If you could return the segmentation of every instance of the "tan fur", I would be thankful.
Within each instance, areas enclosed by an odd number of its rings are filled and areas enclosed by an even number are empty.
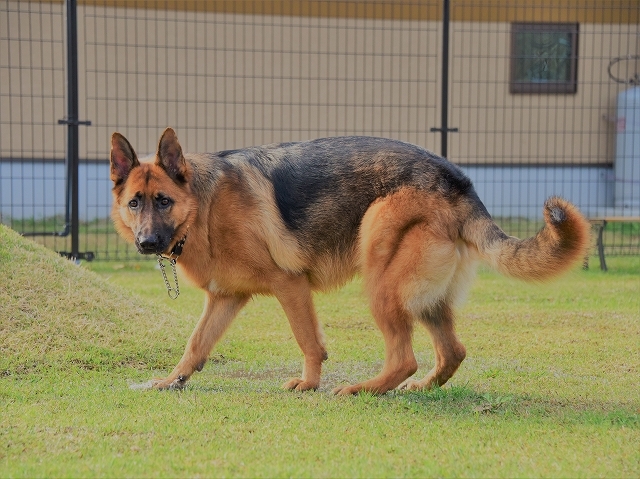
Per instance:
[[[545,225],[534,237],[524,240],[513,238],[503,242],[496,242],[489,244],[487,231],[497,229],[495,223],[485,220],[466,223],[464,233],[473,242],[479,245],[482,260],[503,274],[528,281],[544,281],[563,273],[584,257],[590,241],[590,226],[588,222],[574,205],[559,197],[553,197],[548,199],[543,210]],[[553,223],[550,212],[554,208],[560,208],[567,217],[559,226]]]
[[[129,242],[144,235],[160,216],[164,226],[174,232],[164,254],[170,254],[172,246],[186,235],[187,240],[177,265],[191,281],[205,291],[205,308],[179,363],[167,377],[154,383],[156,388],[182,387],[191,375],[202,368],[214,346],[242,306],[255,294],[273,294],[282,305],[304,357],[303,375],[285,382],[284,388],[300,390],[315,389],[319,386],[323,360],[327,358],[323,334],[312,303],[312,291],[336,288],[360,271],[373,316],[385,339],[385,364],[379,375],[362,383],[335,388],[334,393],[350,394],[365,390],[380,394],[393,388],[420,389],[444,384],[456,371],[467,353],[455,335],[453,309],[465,296],[473,279],[477,263],[482,260],[506,274],[527,280],[544,280],[563,272],[581,258],[588,244],[589,225],[574,206],[563,200],[552,197],[545,206],[546,226],[533,238],[524,241],[506,237],[487,215],[478,214],[474,200],[463,197],[454,202],[444,194],[405,186],[374,201],[365,212],[357,230],[357,240],[338,251],[314,252],[286,226],[274,199],[274,185],[247,163],[231,173],[219,173],[203,185],[196,181],[211,159],[201,155],[183,155],[173,130],[168,129],[161,138],[156,158],[139,164],[131,147],[121,134],[112,137],[113,219],[117,229]],[[416,320],[424,325],[432,338],[435,354],[435,367],[421,380],[410,379],[418,367],[412,348],[412,332]],[[137,196],[148,203],[164,193],[176,201],[166,214],[143,209],[132,214],[127,202]]]
[[[136,185],[140,184],[142,176],[149,170],[152,178],[148,186],[148,191],[150,195],[154,195],[161,190],[171,195],[175,195],[179,194],[177,187],[173,184],[162,181],[165,177],[164,173],[156,164],[144,163],[144,168],[134,169],[131,173],[129,180],[117,193],[118,198],[127,198],[133,196],[136,189]],[[149,219],[145,217],[133,218],[126,206],[126,201],[124,205],[118,201],[118,208],[113,210],[112,218],[117,231],[126,239],[133,243],[133,238],[132,229],[136,229],[139,223],[143,223]],[[196,202],[186,196],[175,209],[173,216],[175,220],[175,224],[181,226],[177,235],[182,236],[186,231],[189,225],[193,222],[197,207]]]

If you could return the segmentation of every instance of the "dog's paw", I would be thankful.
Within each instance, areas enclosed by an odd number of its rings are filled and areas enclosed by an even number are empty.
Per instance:
[[[412,391],[420,391],[432,388],[431,387],[430,383],[423,380],[420,381],[409,378],[403,382],[396,388],[397,390]]]
[[[155,379],[150,381],[152,389],[163,390],[179,390],[185,388],[188,377],[181,375],[174,379],[170,378],[160,379]]]
[[[407,379],[397,386],[396,390],[402,390],[411,391],[421,389],[418,385],[418,381],[411,379]]]
[[[348,395],[353,395],[359,393],[361,389],[358,385],[343,385],[345,386],[340,386],[333,389],[332,392],[335,395],[345,396]]]
[[[319,385],[318,383],[314,383],[307,381],[305,381],[299,378],[292,378],[282,386],[283,389],[299,391],[313,390],[317,390]]]

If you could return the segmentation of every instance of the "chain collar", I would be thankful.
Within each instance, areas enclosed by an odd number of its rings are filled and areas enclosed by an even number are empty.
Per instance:
[[[168,295],[170,298],[175,300],[180,294],[177,272],[176,265],[178,259],[182,253],[187,237],[186,232],[182,239],[175,244],[170,253],[169,256],[165,256],[160,253],[156,255],[157,259],[167,290]],[[167,260],[171,266],[173,274],[173,279],[174,285],[173,287],[169,281],[165,268],[164,260]]]

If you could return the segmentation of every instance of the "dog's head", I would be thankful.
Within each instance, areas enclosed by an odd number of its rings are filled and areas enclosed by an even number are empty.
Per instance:
[[[112,134],[111,141],[111,179],[114,185],[112,190],[114,199],[112,210],[112,218],[119,233],[129,241],[134,243],[141,254],[169,254],[174,244],[183,238],[198,209],[190,187],[191,169],[184,157],[174,129],[167,128],[161,136],[155,158],[148,161],[140,161],[128,140],[118,132]]]

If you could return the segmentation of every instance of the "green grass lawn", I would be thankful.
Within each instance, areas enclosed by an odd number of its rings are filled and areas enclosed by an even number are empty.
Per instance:
[[[428,392],[333,397],[329,390],[340,383],[358,381],[379,372],[384,346],[366,305],[358,279],[337,292],[316,295],[317,310],[325,332],[329,354],[321,387],[317,392],[296,393],[279,389],[287,378],[300,372],[302,357],[281,309],[273,298],[257,297],[243,310],[214,352],[204,370],[192,377],[186,390],[165,392],[131,390],[128,385],[166,374],[177,362],[202,309],[203,294],[181,282],[181,297],[169,300],[155,262],[83,264],[80,268],[0,226],[0,262],[6,279],[0,291],[0,403],[2,418],[0,433],[0,477],[231,477],[414,477],[437,476],[526,477],[639,477],[640,465],[640,257],[608,257],[609,273],[599,272],[595,258],[589,271],[576,270],[548,285],[528,285],[482,270],[466,304],[459,312],[458,332],[469,354],[457,374],[444,388]],[[423,329],[416,329],[414,344],[423,376],[434,361],[429,340]]]

